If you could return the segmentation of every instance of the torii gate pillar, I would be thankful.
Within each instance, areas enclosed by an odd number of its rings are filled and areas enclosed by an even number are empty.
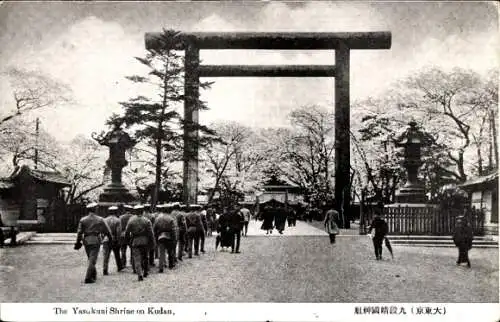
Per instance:
[[[349,214],[345,214],[350,208],[350,192],[351,194],[350,184],[351,180],[350,175],[350,49],[342,42],[335,52],[335,64],[336,68],[335,87],[335,182],[335,207],[343,219],[343,225],[346,229],[350,227]]]
[[[343,227],[349,228],[350,179],[350,49],[391,49],[391,32],[316,33],[300,33],[295,32],[281,33],[218,32],[199,32],[197,33],[180,33],[178,40],[168,44],[168,49],[185,50],[185,94],[184,117],[187,124],[184,130],[184,202],[188,204],[197,203],[198,181],[198,148],[189,138],[198,138],[198,131],[188,124],[198,123],[199,77],[335,77],[335,207],[343,217]],[[270,66],[266,65],[254,66],[200,66],[199,49],[256,49],[279,50],[335,50],[335,65],[310,65]],[[161,39],[161,33],[145,33],[146,49],[155,49],[167,46]]]

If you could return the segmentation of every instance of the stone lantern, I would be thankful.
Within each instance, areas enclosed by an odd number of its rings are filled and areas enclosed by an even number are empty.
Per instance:
[[[411,121],[408,128],[402,133],[394,139],[395,147],[404,147],[404,158],[403,165],[407,171],[408,178],[406,184],[396,192],[396,203],[426,203],[427,201],[424,184],[418,180],[418,170],[423,163],[421,159],[421,148],[432,144],[435,140],[430,135],[420,130],[415,121]]]
[[[112,204],[128,202],[133,200],[133,197],[128,190],[122,183],[122,170],[128,163],[125,156],[126,151],[134,146],[136,142],[124,131],[121,129],[119,124],[115,124],[114,128],[109,132],[104,135],[102,134],[98,136],[94,134],[91,136],[100,144],[109,147],[109,157],[105,164],[111,169],[111,182],[104,187],[104,192],[100,194],[99,199],[100,204],[103,203],[112,203]]]

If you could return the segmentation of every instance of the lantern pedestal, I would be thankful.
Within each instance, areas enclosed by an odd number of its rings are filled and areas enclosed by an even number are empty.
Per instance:
[[[425,190],[424,185],[420,184],[408,184],[409,183],[397,190],[395,198],[396,203],[405,204],[424,204],[427,202],[427,198],[425,194]]]
[[[126,187],[120,184],[116,184],[111,183],[104,188],[104,192],[99,195],[98,209],[99,207],[98,213],[103,216],[107,216],[107,209],[111,206],[117,206],[119,207],[127,203],[135,201],[134,196],[130,193]]]
[[[104,192],[99,195],[99,201],[106,202],[128,202],[133,201],[134,198],[127,188],[121,183],[112,182],[104,187]]]

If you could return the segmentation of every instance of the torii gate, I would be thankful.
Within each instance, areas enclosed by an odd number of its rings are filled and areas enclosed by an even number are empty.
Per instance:
[[[167,46],[171,49],[185,50],[185,93],[187,97],[184,106],[184,117],[187,123],[198,123],[199,117],[199,112],[196,106],[199,96],[199,77],[335,77],[335,207],[339,212],[343,209],[349,209],[350,201],[350,191],[344,191],[349,187],[350,179],[350,49],[391,49],[391,32],[310,33],[294,32],[267,33],[249,32],[203,32],[181,33],[176,43],[166,44],[160,40],[162,33],[158,32],[145,33],[146,49],[156,49]],[[199,49],[255,49],[278,50],[335,50],[335,65],[200,65]],[[184,143],[183,196],[185,204],[197,203],[198,181],[198,147]],[[183,136],[195,139],[198,135],[198,131],[186,126]]]

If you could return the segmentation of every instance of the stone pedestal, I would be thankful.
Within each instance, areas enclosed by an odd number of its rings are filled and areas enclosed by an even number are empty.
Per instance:
[[[103,192],[99,195],[99,201],[98,205],[99,209],[99,215],[106,216],[108,208],[112,206],[117,206],[119,207],[125,204],[130,203],[135,201],[135,198],[124,185],[115,183],[111,183],[106,185]]]
[[[112,183],[107,185],[104,189],[103,193],[100,194],[99,198],[99,202],[104,202],[125,203],[134,201],[133,195],[129,192],[127,188],[121,184]]]
[[[399,189],[396,193],[395,200],[396,198],[396,203],[409,204],[424,204],[427,202],[427,198],[425,194],[425,190],[424,185],[420,184],[407,183],[407,184]]]

